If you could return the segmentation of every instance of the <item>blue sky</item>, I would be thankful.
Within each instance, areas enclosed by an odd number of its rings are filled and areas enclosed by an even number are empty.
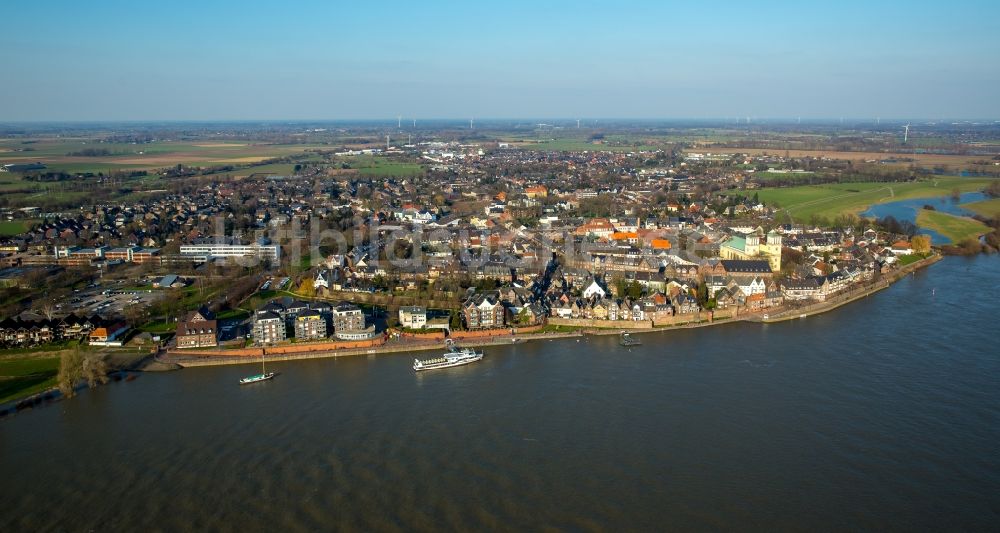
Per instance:
[[[159,120],[304,119],[526,117],[720,118],[738,116],[769,117],[1000,118],[1000,2],[751,2],[438,2],[210,2],[101,2],[38,0],[7,0],[0,5],[0,61],[4,74],[0,87],[0,121],[45,120]]]

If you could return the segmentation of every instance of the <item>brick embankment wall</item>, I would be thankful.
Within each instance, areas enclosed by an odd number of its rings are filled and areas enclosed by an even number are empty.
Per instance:
[[[776,313],[772,312],[764,322],[775,322],[819,314],[835,309],[859,299],[866,297],[891,286],[891,284],[921,268],[929,266],[943,259],[942,255],[938,254],[903,267],[896,271],[886,274],[879,280],[871,284],[853,287],[843,292],[828,297],[825,301]]]
[[[636,329],[652,329],[654,325],[652,320],[632,321],[617,320],[585,319],[549,318],[547,322],[551,325],[590,328]]]
[[[408,339],[431,340],[438,340],[443,341],[445,337],[445,332],[442,330],[435,330],[437,331],[422,332],[418,333],[414,332],[399,331],[395,331],[401,338]]]
[[[503,336],[510,336],[513,329],[515,335],[536,332],[543,328],[542,324],[533,326],[513,327],[482,330],[462,331],[452,331],[450,337],[457,340],[462,339],[470,339]]]
[[[300,343],[288,345],[263,348],[230,349],[224,350],[171,350],[169,354],[180,356],[244,357],[261,357],[266,349],[266,355],[297,354],[351,349],[368,348],[384,345],[386,341],[383,335],[374,339],[359,341],[339,341],[308,343]]]

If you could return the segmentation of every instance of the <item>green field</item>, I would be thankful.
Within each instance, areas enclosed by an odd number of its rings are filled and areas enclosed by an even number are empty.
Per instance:
[[[581,151],[607,151],[618,152],[651,151],[665,148],[661,146],[657,146],[646,144],[607,144],[607,139],[601,145],[585,139],[562,138],[536,141],[528,139],[514,141],[520,143],[516,147],[529,150],[550,151],[570,151],[574,152]]]
[[[58,357],[46,357],[42,358],[24,358],[0,360],[0,403],[28,396],[48,389],[56,385],[56,378],[60,361]]]
[[[0,221],[0,237],[15,236],[24,233],[36,221],[22,220],[16,220],[14,221]]]
[[[926,258],[921,254],[910,254],[899,257],[899,266],[906,266]]]
[[[758,179],[762,181],[779,180],[805,180],[814,177],[815,173],[813,172],[797,172],[793,173],[771,172],[763,171],[765,172],[756,172],[751,176],[755,179]]]
[[[221,173],[244,176],[255,174],[265,174],[279,176],[291,176],[294,172],[294,164],[284,163],[275,163],[273,164],[261,165],[249,167],[235,171],[229,171]]]
[[[423,169],[421,165],[417,163],[395,161],[384,157],[372,156],[352,156],[338,158],[336,161],[347,164],[353,169],[357,169],[360,175],[367,176],[390,176],[399,177],[418,176],[423,174]]]
[[[963,241],[970,238],[974,239],[990,231],[988,227],[980,222],[970,218],[956,216],[941,212],[923,209],[917,213],[916,222],[918,226],[931,229],[943,235],[955,243]]]
[[[187,166],[206,167],[225,165],[242,166],[268,159],[301,154],[310,149],[330,147],[323,145],[258,143],[215,141],[194,142],[160,141],[145,144],[105,143],[90,139],[43,138],[27,141],[8,139],[0,140],[0,164],[40,162],[45,164],[48,170],[70,172],[105,172],[117,170],[156,169],[182,164]],[[85,150],[106,150],[109,154],[96,156],[70,155]]]
[[[765,188],[754,191],[762,202],[770,206],[781,206],[795,221],[807,221],[814,215],[830,218],[843,214],[858,214],[874,204],[916,198],[946,196],[956,189],[962,192],[971,192],[980,190],[990,183],[990,179],[977,179],[953,177],[941,177],[906,183],[842,183],[822,185],[812,185],[781,188]],[[745,195],[750,191],[735,191]]]
[[[1000,216],[1000,198],[964,204],[961,207],[968,209],[978,214],[988,217],[995,217]]]

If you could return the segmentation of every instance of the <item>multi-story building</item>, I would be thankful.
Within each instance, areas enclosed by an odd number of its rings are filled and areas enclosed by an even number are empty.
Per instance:
[[[155,260],[159,254],[159,249],[149,249],[136,246],[130,246],[132,247],[115,248],[104,251],[103,255],[106,260],[119,260],[124,262],[143,263],[151,262]]]
[[[344,302],[337,305],[332,309],[332,312],[335,330],[363,330],[365,327],[365,320],[362,310],[357,306],[353,304]]]
[[[258,312],[254,320],[253,335],[255,343],[259,345],[274,344],[284,341],[287,337],[285,321],[281,316],[273,312],[267,311],[263,312]]]
[[[398,312],[398,316],[400,325],[407,328],[418,329],[425,327],[427,323],[427,312],[425,307],[417,306],[401,306]]]
[[[218,339],[217,322],[212,315],[207,310],[201,309],[190,314],[185,321],[178,323],[176,331],[176,344],[178,348],[188,348],[213,347],[218,345]]]
[[[505,311],[498,295],[494,294],[477,294],[468,299],[463,306],[463,310],[466,326],[470,329],[480,329],[499,328],[505,326]]]
[[[294,335],[296,339],[306,340],[321,339],[327,337],[326,319],[317,311],[313,310],[308,311],[301,312],[295,317],[294,324]]]
[[[271,244],[269,240],[262,238],[251,244],[241,244],[237,240],[228,238],[210,238],[208,239],[196,239],[190,244],[180,246],[179,254],[183,256],[189,257],[193,260],[202,262],[217,258],[254,257],[258,259],[276,261],[280,260],[281,253],[280,246]]]

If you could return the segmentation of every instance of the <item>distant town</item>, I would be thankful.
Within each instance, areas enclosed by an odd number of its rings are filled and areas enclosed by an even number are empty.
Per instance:
[[[3,234],[0,245],[0,345],[14,354],[55,355],[73,350],[100,357],[122,351],[179,363],[241,357],[415,349],[453,339],[469,342],[518,342],[538,337],[621,330],[655,330],[737,320],[770,321],[825,309],[879,288],[946,253],[976,253],[996,250],[1000,146],[959,144],[976,127],[905,131],[934,150],[916,149],[893,127],[880,132],[830,135],[831,125],[818,126],[808,136],[777,129],[666,129],[659,131],[536,124],[527,133],[510,125],[463,130],[457,126],[406,130],[402,120],[387,127],[325,128],[284,126],[285,130],[111,131],[73,132],[77,149],[51,132],[7,132],[0,140]],[[937,198],[968,206],[969,215],[955,216],[926,205],[914,219],[860,215],[870,206],[910,198]],[[934,229],[944,242],[935,241],[923,229]]]

